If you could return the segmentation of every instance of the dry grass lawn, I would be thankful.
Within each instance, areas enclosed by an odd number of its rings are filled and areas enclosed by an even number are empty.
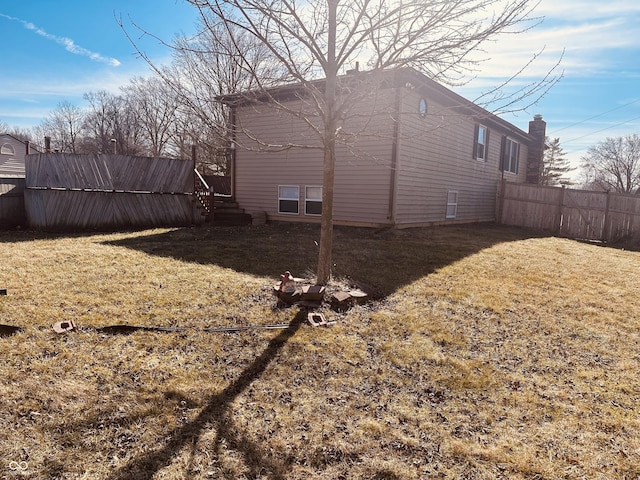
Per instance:
[[[202,228],[68,236],[26,232],[1,232],[0,287],[8,290],[0,299],[0,324],[22,326],[20,333],[0,337],[0,479],[580,479],[640,479],[640,253],[536,235],[524,230],[486,225],[395,231],[337,229],[333,248],[337,283],[354,279],[378,288],[385,297],[342,313],[321,310],[337,324],[328,328],[311,328],[297,307],[278,309],[271,288],[285,269],[300,277],[313,275],[318,227],[277,225],[247,228]],[[185,331],[108,334],[99,328],[118,324],[186,327]],[[287,329],[215,333],[203,331],[204,327],[291,324]],[[72,319],[80,326],[77,331],[58,335],[50,328],[55,322]]]

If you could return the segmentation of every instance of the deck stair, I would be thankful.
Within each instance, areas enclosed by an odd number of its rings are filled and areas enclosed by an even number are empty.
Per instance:
[[[205,221],[211,222],[217,226],[233,226],[250,225],[252,222],[252,216],[246,213],[230,195],[219,195],[215,194],[201,174],[196,170],[194,170],[195,174],[194,179],[194,198],[201,213],[206,219]]]
[[[252,216],[248,214],[230,197],[215,197],[214,202],[213,224],[220,226],[237,226],[250,225],[252,222]]]

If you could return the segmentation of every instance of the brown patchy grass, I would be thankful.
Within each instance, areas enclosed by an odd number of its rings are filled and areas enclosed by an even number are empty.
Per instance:
[[[302,277],[314,269],[317,227],[276,225],[257,228],[204,228],[70,236],[15,232],[1,232],[0,287],[9,291],[0,301],[0,323],[25,327],[19,334],[0,338],[0,478],[65,479],[296,479],[545,478],[634,479],[640,477],[640,387],[639,372],[640,253],[533,235],[523,230],[484,225],[397,231],[336,229],[334,261],[337,280],[358,279],[380,290],[385,298],[342,314],[322,309],[336,324],[330,328],[311,328],[297,308],[277,309],[270,289],[284,269]],[[95,327],[120,324],[191,327],[184,332],[105,335]],[[269,324],[292,323],[289,329],[275,331],[253,330],[236,333],[204,333],[202,327]],[[50,325],[69,318],[78,322],[79,331],[57,336]]]

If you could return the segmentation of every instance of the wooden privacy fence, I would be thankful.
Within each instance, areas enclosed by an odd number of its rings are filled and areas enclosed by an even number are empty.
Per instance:
[[[26,223],[26,216],[24,198],[25,182],[25,178],[0,178],[0,228],[14,227]]]
[[[508,183],[504,182],[500,184],[497,218],[498,222],[508,225],[515,225],[552,232],[557,235],[571,238],[611,242],[640,233],[640,196],[619,193],[577,190],[560,187],[548,187],[535,185]]]
[[[202,217],[194,202],[194,162],[177,159],[137,157],[101,154],[91,155],[79,155],[60,153],[29,155],[26,160],[26,177],[25,206],[28,222],[31,227],[49,230],[110,230],[166,226],[180,226],[202,223]]]

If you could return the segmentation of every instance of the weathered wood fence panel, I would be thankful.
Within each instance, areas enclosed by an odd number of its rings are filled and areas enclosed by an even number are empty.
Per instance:
[[[640,234],[640,196],[619,193],[576,190],[564,188],[510,183],[502,183],[500,187],[497,220],[501,223],[548,231],[558,235],[573,238],[611,242],[627,237]]]
[[[637,196],[625,195],[611,195],[608,208],[608,223],[607,227],[609,231],[605,233],[612,238],[621,238],[630,237],[640,232],[640,200]]]
[[[165,193],[185,193],[193,191],[193,163],[187,160],[98,154],[92,155],[76,155],[61,153],[46,153],[27,157],[26,166],[27,188],[60,188],[90,190]]]
[[[606,210],[608,194],[605,192],[596,192],[565,189],[561,213],[562,211],[561,224],[559,230],[559,235],[571,238],[597,240],[604,240],[604,231],[606,215]]]
[[[200,223],[204,220],[194,202],[193,163],[189,161],[164,158],[131,157],[122,155],[77,155],[55,153],[29,156],[26,162],[26,179],[25,204],[29,225],[35,228],[58,230],[95,230],[187,225]]]
[[[560,220],[560,211],[558,207],[562,191],[551,187],[540,187],[535,185],[508,183],[501,183],[501,201],[498,208],[501,212],[499,222],[509,225],[516,225],[534,229],[549,230],[555,230]]]
[[[25,182],[25,178],[0,178],[0,228],[9,228],[21,225],[26,224],[26,215],[24,199]]]

